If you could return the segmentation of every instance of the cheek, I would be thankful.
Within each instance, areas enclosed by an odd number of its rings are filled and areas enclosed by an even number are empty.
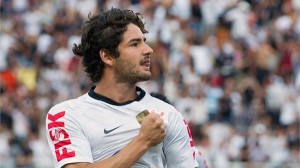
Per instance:
[[[116,62],[115,66],[117,73],[121,74],[128,73],[129,70],[130,72],[130,69],[133,69],[135,65],[133,64],[132,60],[122,59],[119,58]]]
[[[131,53],[129,56],[129,54],[124,57],[121,59],[124,64],[136,65],[137,67],[140,63],[140,60],[138,56],[134,55],[134,53]]]

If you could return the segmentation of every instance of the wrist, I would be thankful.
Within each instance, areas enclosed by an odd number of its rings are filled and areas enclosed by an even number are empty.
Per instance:
[[[147,150],[152,146],[150,141],[148,139],[144,134],[140,133],[135,139],[134,137],[134,142],[135,140],[138,145],[139,143],[139,145],[142,149]]]

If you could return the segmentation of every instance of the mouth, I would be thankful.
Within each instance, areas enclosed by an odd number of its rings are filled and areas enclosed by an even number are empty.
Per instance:
[[[141,61],[140,65],[144,67],[145,70],[150,71],[150,58],[147,58]]]

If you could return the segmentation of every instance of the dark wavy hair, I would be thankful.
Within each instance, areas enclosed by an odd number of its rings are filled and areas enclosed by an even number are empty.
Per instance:
[[[89,14],[87,19],[82,26],[81,31],[82,31],[81,44],[74,44],[72,51],[77,56],[83,57],[82,64],[86,73],[93,83],[99,82],[101,78],[103,73],[104,63],[99,55],[99,51],[104,49],[112,56],[116,58],[119,56],[118,47],[119,43],[121,42],[123,37],[123,33],[127,30],[127,25],[132,23],[139,27],[143,34],[148,32],[145,28],[145,22],[143,22],[143,16],[139,13],[134,13],[133,11],[114,8],[110,8],[112,9],[105,11],[93,16]]]

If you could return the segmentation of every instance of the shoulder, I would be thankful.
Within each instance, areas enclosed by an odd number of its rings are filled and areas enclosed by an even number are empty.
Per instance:
[[[85,99],[86,95],[83,95],[75,99],[72,99],[61,102],[55,105],[51,108],[50,109],[47,114],[47,117],[62,115],[63,115],[65,119],[67,117],[70,118],[75,118],[79,116],[77,115],[82,115],[78,112],[84,107],[85,107]]]
[[[74,103],[75,105],[74,101],[75,103],[75,99],[70,99],[72,100],[67,100],[62,102],[55,105],[50,109],[48,113],[58,113],[56,112],[67,110],[67,111],[74,110],[75,110]]]
[[[74,113],[75,109],[74,107],[73,109],[71,104],[73,100],[69,100],[67,101],[62,102],[58,104],[57,104],[50,109],[47,114],[46,119],[46,123],[49,125],[51,123],[56,123],[56,125],[60,123],[60,127],[61,126],[65,125],[65,121],[69,120],[69,116],[73,116],[68,114],[73,113]],[[49,127],[47,128],[50,129]]]
[[[170,103],[166,96],[165,96],[162,94],[154,93],[156,94],[151,93],[147,93],[145,97],[146,97],[147,101],[151,102],[156,106],[158,106],[164,109],[167,109],[172,111],[176,110],[174,106]]]
[[[167,97],[168,96],[166,96],[163,94],[155,92],[151,92],[150,95],[155,98],[158,99],[159,99],[159,100],[171,105],[171,103]]]
[[[49,130],[58,128],[60,129],[64,129],[69,132],[72,130],[80,129],[81,130],[85,127],[84,123],[86,123],[86,117],[82,114],[83,110],[78,106],[82,106],[82,103],[79,103],[78,98],[76,99],[71,99],[57,104],[50,109],[47,114],[45,118],[46,125],[46,129]]]
[[[159,112],[164,112],[170,119],[179,115],[180,115],[180,113],[170,102],[167,98],[167,97],[162,94],[158,93],[152,94],[154,93],[149,93],[151,94],[146,94],[147,100],[147,102],[150,102],[155,106],[156,110],[159,110]]]

